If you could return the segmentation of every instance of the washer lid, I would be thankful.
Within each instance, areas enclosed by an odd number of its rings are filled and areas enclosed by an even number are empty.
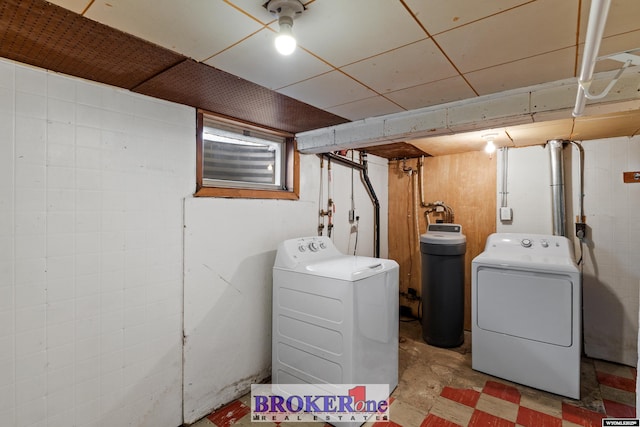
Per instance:
[[[349,281],[357,281],[398,267],[398,264],[392,260],[368,257],[346,255],[307,265],[304,268],[305,272],[314,275],[342,280]]]
[[[421,243],[449,245],[461,244],[466,242],[466,236],[462,232],[462,227],[458,224],[448,224],[439,223],[435,224],[428,224],[427,233],[421,235],[420,240]]]

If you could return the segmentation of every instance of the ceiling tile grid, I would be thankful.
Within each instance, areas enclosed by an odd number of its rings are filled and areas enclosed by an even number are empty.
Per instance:
[[[459,76],[449,78],[396,91],[385,94],[385,97],[400,105],[407,110],[417,109],[426,106],[438,105],[475,97],[475,94],[465,79]]]
[[[400,112],[406,110],[397,104],[383,97],[378,96],[374,96],[368,98],[327,108],[327,110],[341,117],[354,121],[369,117],[373,117]]]
[[[376,95],[376,93],[359,83],[350,78],[340,71],[331,71],[320,76],[283,88],[279,92],[322,109],[333,107],[338,105],[360,100]]]
[[[465,73],[495,66],[575,45],[575,25],[577,21],[578,10],[576,1],[538,0],[510,10],[508,13],[497,14],[488,19],[483,19],[433,37],[461,72]]]
[[[203,62],[212,66],[243,78],[270,89],[276,90],[334,70],[335,69],[303,49],[297,49],[289,56],[277,55],[272,48],[273,40],[275,33],[269,29],[265,28],[231,48]]]
[[[426,37],[424,32],[398,0],[316,0],[309,3],[308,9],[295,21],[293,29],[300,45],[322,58],[334,67],[341,67],[417,41]]]
[[[509,10],[516,7],[530,2],[532,0],[485,0],[480,2],[476,1],[460,0],[449,0],[445,1],[437,0],[404,0],[414,15],[432,36]]]
[[[456,70],[438,48],[431,39],[425,39],[341,68],[345,73],[376,91],[382,94],[443,79],[457,75]]]
[[[0,3],[0,56],[65,73],[143,92],[148,91],[203,108],[220,108],[222,114],[238,114],[245,120],[266,120],[269,126],[284,126],[283,130],[308,130],[315,127],[437,105],[576,77],[581,61],[591,0],[302,0],[307,10],[296,19],[293,29],[300,47],[289,57],[281,57],[274,51],[273,40],[279,25],[264,6],[267,0],[191,0],[185,3],[168,0],[32,0],[6,0]],[[640,0],[612,0],[599,55],[640,48]],[[616,61],[600,61],[595,72],[612,70],[621,67]],[[191,73],[197,65],[196,79]]]
[[[204,60],[257,31],[263,27],[261,23],[223,1],[194,0],[187,3],[170,0],[111,0],[107,2],[101,1],[93,2],[84,16],[125,32],[155,43],[168,49],[179,52],[198,61]]]
[[[575,66],[575,47],[555,51],[546,53],[471,72],[464,74],[467,80],[480,96],[539,84],[547,82],[562,80],[572,76]]]
[[[320,108],[348,111],[349,117],[365,117],[366,113],[387,111],[390,104],[404,108],[419,108],[446,102],[575,76],[580,53],[576,51],[576,37],[583,42],[590,0],[485,0],[479,3],[462,0],[303,0],[307,10],[295,20],[294,29],[300,48],[290,57],[284,58],[275,54],[272,41],[277,29],[276,19],[263,7],[267,0],[193,0],[186,8],[182,3],[169,0],[112,0],[108,2],[95,2],[87,0],[52,0],[56,3],[75,11],[85,10],[86,17],[142,38],[252,82]],[[613,0],[601,51],[609,53],[640,45],[640,3],[636,0]],[[597,71],[612,70],[617,64],[605,60],[598,64]],[[453,84],[447,94],[442,91],[442,81]],[[378,96],[377,108],[365,99]],[[327,77],[328,72],[341,71],[341,77]],[[361,114],[353,114],[356,104],[363,108]]]

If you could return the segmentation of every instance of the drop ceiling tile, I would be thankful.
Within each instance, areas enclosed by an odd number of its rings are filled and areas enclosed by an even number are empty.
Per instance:
[[[333,71],[313,78],[278,90],[278,92],[319,108],[325,109],[347,103],[369,98],[377,94],[374,92],[338,71]]]
[[[293,31],[297,37],[299,44],[337,68],[425,38],[425,33],[406,10],[398,1],[380,0],[317,0],[308,4],[308,9],[294,22]]]
[[[577,22],[577,1],[538,0],[486,19],[480,20],[433,37],[461,72],[466,73],[568,47],[575,45],[575,22]],[[554,13],[550,14],[551,9]]]
[[[480,2],[470,2],[467,0],[450,0],[446,1],[436,0],[405,0],[408,5],[416,17],[423,25],[431,35],[437,34],[504,11],[528,2],[530,0],[487,0]]]
[[[403,109],[397,105],[381,96],[377,96],[368,98],[326,109],[330,112],[353,121],[371,117],[379,116],[403,111]]]
[[[344,72],[373,89],[379,93],[386,93],[439,80],[457,75],[456,70],[442,53],[431,39],[425,39],[358,62],[342,68]]]
[[[190,2],[187,8],[182,2],[170,0],[139,0],[135,1],[119,0],[111,0],[107,2],[94,2],[84,16],[185,55],[199,61],[203,60],[248,36],[263,27],[260,23],[226,3],[221,1],[206,1]]]
[[[474,97],[477,96],[461,76],[454,77],[401,90],[385,94],[385,96],[399,105],[408,110],[420,108]]]
[[[212,66],[270,89],[278,89],[327,72],[333,70],[328,65],[301,49],[297,49],[289,56],[284,56],[277,53],[273,44],[274,34],[271,30],[265,28],[236,45],[209,59],[205,63]]]
[[[72,11],[76,13],[81,14],[87,6],[91,4],[93,0],[49,0],[49,2],[57,5]]]
[[[264,24],[267,24],[277,20],[263,5],[269,1],[267,0],[225,0],[225,2],[229,3],[235,6],[242,11],[247,14],[258,20]]]
[[[490,94],[523,87],[574,77],[575,55],[575,48],[572,47],[500,65],[465,74],[465,76],[474,89],[481,95]]]
[[[609,37],[640,29],[640,22],[638,18],[640,15],[640,3],[636,0],[612,0],[607,18],[603,35],[605,39]],[[587,30],[591,4],[591,0],[583,0],[581,10],[580,29],[579,42],[584,44]]]

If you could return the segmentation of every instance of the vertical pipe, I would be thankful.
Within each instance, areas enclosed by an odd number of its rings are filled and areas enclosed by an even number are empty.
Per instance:
[[[566,236],[565,200],[564,187],[564,173],[563,150],[563,140],[549,140],[547,142],[550,150],[551,172],[552,211],[553,227],[553,235]]]

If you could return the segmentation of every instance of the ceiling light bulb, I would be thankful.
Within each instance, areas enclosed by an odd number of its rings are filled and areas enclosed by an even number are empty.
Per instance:
[[[280,30],[278,34],[275,39],[275,45],[276,49],[280,54],[285,55],[289,55],[293,53],[296,48],[297,44],[296,40],[293,35],[290,23],[286,23],[280,22]]]
[[[492,140],[488,140],[486,145],[485,148],[485,152],[489,154],[495,153],[496,147],[493,141]]]

